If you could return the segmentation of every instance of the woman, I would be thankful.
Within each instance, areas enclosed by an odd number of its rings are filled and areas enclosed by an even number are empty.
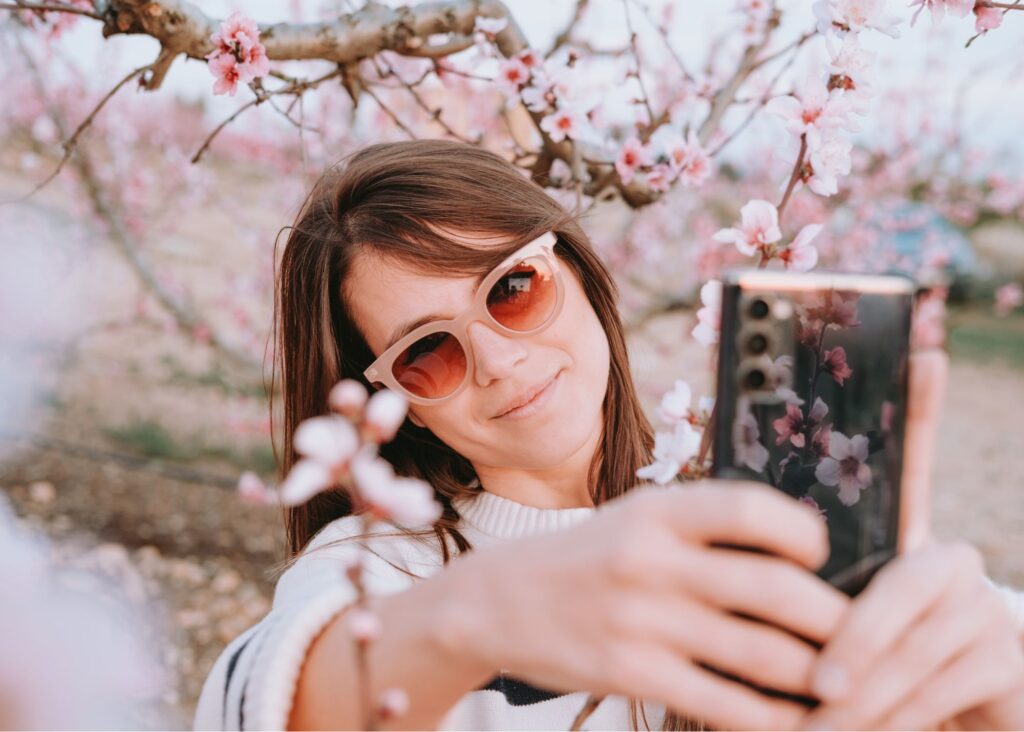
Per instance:
[[[651,462],[652,432],[634,390],[613,281],[576,220],[512,166],[489,152],[455,142],[432,140],[371,145],[319,180],[292,227],[280,266],[277,333],[284,405],[284,469],[295,463],[290,439],[299,421],[326,412],[328,390],[343,377],[384,383],[407,396],[411,410],[396,439],[380,449],[398,473],[428,480],[445,510],[432,533],[396,532],[361,538],[372,552],[365,570],[384,633],[369,646],[370,699],[395,686],[408,694],[409,711],[388,723],[403,728],[568,729],[590,692],[607,695],[586,722],[588,728],[782,727],[966,724],[1024,727],[1024,654],[1008,608],[985,581],[977,551],[935,543],[892,562],[854,602],[810,573],[828,554],[825,527],[811,510],[762,486],[714,481],[678,489],[630,491],[638,468]],[[358,528],[345,495],[335,491],[285,513],[292,563],[277,584],[272,612],[228,646],[209,674],[196,715],[196,728],[359,727],[360,687],[345,609],[354,594],[342,577]],[[704,663],[775,689],[824,698],[813,717],[793,702],[766,697],[706,669]],[[930,418],[922,413],[910,462],[927,463]],[[526,313],[501,310],[514,288],[531,294]],[[927,375],[944,364],[937,356],[916,371],[916,388],[929,392]],[[516,253],[530,253],[529,266],[507,272],[501,265]],[[711,544],[760,546],[771,554],[740,552]],[[450,375],[424,363],[417,358],[440,358]],[[825,645],[820,653],[797,636]]]

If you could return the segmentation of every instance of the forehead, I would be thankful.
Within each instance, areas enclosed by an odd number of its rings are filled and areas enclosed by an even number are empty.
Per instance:
[[[364,249],[355,255],[345,282],[345,294],[352,318],[374,352],[379,353],[383,350],[391,333],[399,326],[428,314],[436,314],[441,318],[453,318],[471,303],[480,277],[473,275],[428,273],[419,271],[370,253]]]

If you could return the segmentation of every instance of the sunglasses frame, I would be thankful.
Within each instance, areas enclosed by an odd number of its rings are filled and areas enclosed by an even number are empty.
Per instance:
[[[475,372],[474,355],[467,331],[470,322],[483,321],[493,330],[510,337],[520,338],[534,335],[548,328],[558,318],[563,305],[565,290],[562,272],[554,248],[559,238],[552,232],[546,232],[513,253],[494,268],[475,290],[473,303],[455,319],[443,319],[425,323],[397,341],[380,355],[362,374],[369,384],[379,383],[402,395],[411,403],[419,405],[437,405],[454,398],[463,390],[473,377]],[[493,287],[508,270],[525,260],[537,256],[544,258],[551,268],[556,290],[556,301],[551,314],[541,325],[529,331],[518,331],[507,328],[493,318],[487,308],[487,297]],[[467,357],[467,369],[462,382],[449,394],[435,399],[425,398],[414,394],[399,384],[392,374],[393,363],[402,352],[419,339],[437,332],[448,332],[458,340]]]

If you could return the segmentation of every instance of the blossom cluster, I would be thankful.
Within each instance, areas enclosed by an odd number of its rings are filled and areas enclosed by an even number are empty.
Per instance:
[[[209,37],[214,46],[214,50],[206,56],[208,67],[215,80],[214,95],[227,94],[234,97],[239,83],[246,84],[269,73],[269,60],[264,46],[260,41],[260,33],[256,23],[240,12],[235,12],[220,24],[219,30]]]
[[[243,499],[255,503],[294,506],[303,504],[319,493],[340,488],[349,492],[357,511],[363,511],[374,520],[388,520],[409,528],[429,527],[440,516],[441,506],[435,501],[432,487],[424,481],[396,475],[391,465],[377,454],[379,445],[392,440],[407,415],[408,403],[401,395],[390,390],[380,390],[370,398],[363,384],[347,379],[336,384],[328,398],[333,413],[304,420],[295,430],[293,444],[295,451],[303,457],[294,464],[283,482],[276,490],[267,486],[252,472],[242,474],[238,488]]]

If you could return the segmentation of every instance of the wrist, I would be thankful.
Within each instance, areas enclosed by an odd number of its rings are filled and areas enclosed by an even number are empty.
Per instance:
[[[501,575],[493,566],[492,552],[474,550],[458,558],[448,567],[436,576],[440,581],[435,589],[439,591],[435,641],[441,654],[445,657],[477,669],[486,681],[503,667],[501,644],[504,634],[498,624],[497,605],[501,602],[493,579]]]

